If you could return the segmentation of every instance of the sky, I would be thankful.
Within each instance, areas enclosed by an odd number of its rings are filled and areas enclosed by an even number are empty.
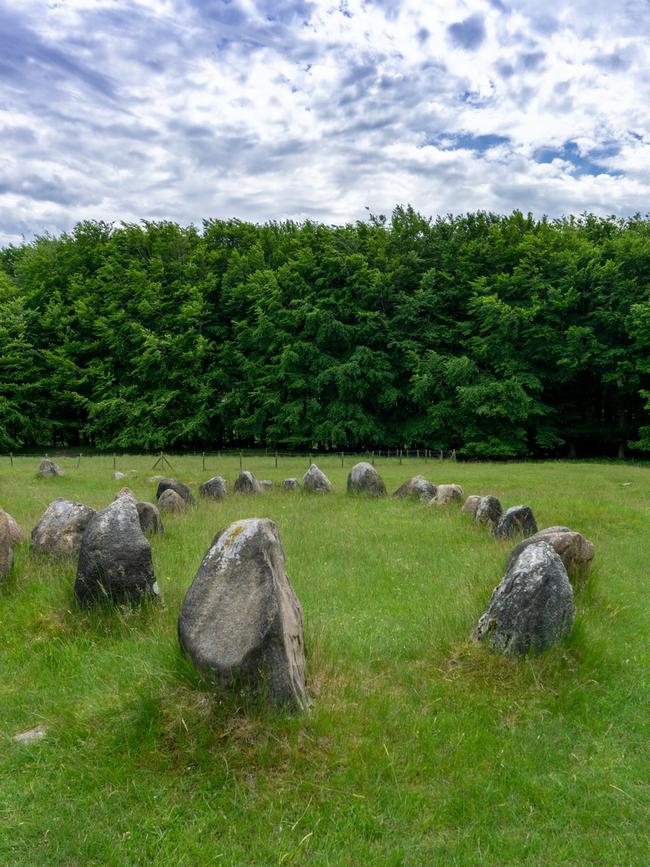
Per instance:
[[[507,213],[515,209],[553,217],[586,211],[623,215],[647,212],[650,199],[650,0],[393,0],[120,0],[111,3],[94,0],[0,0],[0,246],[70,230],[79,220],[169,220],[200,225],[203,218],[236,218],[258,222],[288,219],[343,223],[390,212],[398,204],[410,204],[426,216],[482,210]]]

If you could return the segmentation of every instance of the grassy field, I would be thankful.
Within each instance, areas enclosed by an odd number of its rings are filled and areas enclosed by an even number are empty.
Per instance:
[[[583,532],[596,545],[596,559],[586,586],[576,593],[577,618],[570,640],[539,658],[500,659],[467,639],[502,573],[510,545],[497,542],[458,511],[397,500],[367,501],[345,496],[346,468],[335,457],[317,461],[335,484],[336,494],[322,498],[274,490],[254,498],[231,496],[223,503],[201,502],[187,515],[167,517],[165,537],[151,540],[155,569],[163,596],[161,606],[84,612],[75,609],[72,592],[75,565],[34,558],[26,542],[17,548],[13,573],[0,588],[0,864],[40,865],[375,864],[385,865],[650,864],[650,652],[650,470],[636,466],[565,463],[503,465],[381,460],[376,464],[391,491],[417,471],[437,483],[459,482],[467,493],[496,494],[505,505],[530,503],[541,527],[561,523]],[[270,517],[278,523],[291,579],[305,611],[308,677],[314,709],[302,717],[277,716],[239,696],[215,695],[196,677],[177,645],[176,621],[180,603],[215,532],[237,518]],[[60,461],[67,474],[60,479],[35,479],[35,458],[0,459],[0,504],[29,531],[52,498],[65,495],[101,509],[124,483],[113,481],[110,457]],[[175,477],[195,484],[219,472],[232,484],[240,466],[237,458],[210,459],[174,458]],[[246,464],[260,479],[303,475],[307,461],[259,457]],[[138,478],[126,481],[141,499],[153,500],[152,458],[121,458],[119,468],[138,470]],[[48,736],[29,744],[14,743],[12,734],[44,724]]]

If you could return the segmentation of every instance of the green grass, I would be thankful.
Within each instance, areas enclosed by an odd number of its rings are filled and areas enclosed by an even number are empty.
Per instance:
[[[494,493],[507,505],[530,503],[541,527],[562,522],[584,533],[596,546],[596,560],[586,586],[576,595],[577,617],[570,640],[541,657],[518,660],[498,658],[467,638],[501,576],[509,548],[454,509],[440,510],[409,501],[348,499],[339,459],[317,461],[336,485],[335,495],[321,498],[275,490],[254,498],[230,497],[223,503],[201,502],[187,515],[166,517],[166,536],[152,541],[155,569],[163,596],[162,606],[78,611],[72,597],[75,566],[30,556],[27,542],[17,548],[13,573],[0,588],[0,863],[28,865],[385,864],[606,864],[650,864],[649,820],[650,476],[648,469],[618,464],[462,464],[384,459],[376,464],[391,491],[417,471],[438,483],[459,481],[469,493]],[[290,577],[304,608],[311,713],[295,718],[273,714],[246,697],[212,694],[177,649],[176,620],[180,603],[214,534],[236,518],[269,516],[279,524]],[[0,503],[29,531],[52,498],[65,495],[100,509],[124,483],[113,481],[111,458],[60,459],[67,475],[53,480],[35,479],[36,458],[0,459]],[[210,459],[174,458],[175,476],[192,484],[221,472],[233,487],[238,458]],[[247,463],[260,479],[303,475],[307,461],[259,457]],[[140,498],[153,500],[152,458],[124,457],[117,466],[140,471],[129,484]],[[30,744],[13,743],[12,734],[44,723],[48,737]]]

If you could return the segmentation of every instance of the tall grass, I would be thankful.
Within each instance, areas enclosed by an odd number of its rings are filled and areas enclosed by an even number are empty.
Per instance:
[[[202,501],[186,515],[165,517],[165,536],[152,539],[155,572],[162,590],[162,605],[79,611],[73,601],[74,564],[30,555],[27,542],[17,548],[13,573],[0,587],[0,744],[0,863],[33,865],[120,864],[642,864],[650,862],[648,769],[650,609],[650,476],[647,469],[622,465],[570,464],[477,465],[384,459],[376,463],[390,491],[418,471],[437,483],[458,482],[470,493],[496,493],[505,505],[531,504],[540,527],[561,523],[582,531],[596,546],[596,560],[586,586],[576,594],[577,620],[569,640],[541,657],[503,660],[467,639],[502,572],[510,545],[497,541],[455,509],[437,509],[413,502],[348,498],[339,458],[318,460],[337,488],[329,498],[273,490],[255,498],[232,496],[220,503]],[[273,713],[243,695],[217,694],[199,679],[177,647],[176,618],[184,594],[215,533],[236,518],[269,516],[279,524],[290,577],[304,608],[311,712],[298,718]],[[29,531],[52,498],[64,495],[101,509],[126,482],[142,500],[155,498],[150,458],[123,458],[119,469],[136,469],[138,478],[114,482],[111,458],[62,459],[64,478],[35,479],[36,459],[0,459],[0,503]],[[194,485],[219,471],[232,485],[240,466],[237,458],[209,459],[205,472],[200,457],[174,458],[174,476]],[[302,475],[308,462],[260,457],[248,462],[259,479]],[[30,744],[14,743],[12,734],[44,724],[48,736]]]

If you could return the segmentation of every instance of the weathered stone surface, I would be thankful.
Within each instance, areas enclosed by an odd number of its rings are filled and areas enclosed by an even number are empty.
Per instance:
[[[113,478],[116,480],[120,480],[126,478],[127,478],[127,474],[123,472],[119,471],[115,471],[113,474]]]
[[[477,508],[483,496],[479,495],[469,495],[465,501],[462,507],[461,512],[466,513],[474,517],[476,513]]]
[[[11,570],[13,563],[13,555],[12,542],[8,518],[7,514],[0,509],[0,578],[8,575]]]
[[[463,497],[463,488],[459,485],[453,484],[438,485],[435,498],[429,503],[438,506],[448,505],[456,502],[458,503],[462,503]]]
[[[31,550],[40,553],[53,554],[59,556],[72,556],[78,553],[83,535],[90,521],[96,515],[95,510],[82,504],[73,502],[59,497],[49,505],[36,525],[31,532]]]
[[[416,475],[408,480],[403,484],[394,492],[393,496],[400,498],[410,498],[419,499],[420,501],[427,502],[434,498],[437,492],[437,487],[421,475]]]
[[[509,557],[507,566],[508,570],[525,548],[540,541],[545,541],[549,543],[560,557],[570,577],[576,578],[585,577],[589,572],[595,551],[593,544],[580,533],[563,526],[553,526],[544,529],[522,541],[514,548]]]
[[[181,513],[187,511],[187,502],[174,490],[170,488],[162,492],[162,493],[158,501],[158,508],[160,512]]]
[[[532,510],[527,505],[517,505],[509,508],[504,512],[494,530],[494,535],[498,538],[509,538],[519,534],[527,536],[537,533],[538,529]]]
[[[11,515],[0,508],[0,513],[6,514],[12,545],[23,543],[24,537],[24,531]]]
[[[295,491],[299,489],[299,484],[297,478],[288,478],[283,481],[282,486],[285,490]]]
[[[303,489],[310,493],[324,494],[332,492],[333,487],[330,481],[327,477],[316,465],[312,463],[306,472],[303,477]]]
[[[276,524],[268,519],[252,518],[235,522],[217,535],[205,556],[182,604],[178,625],[179,641],[197,668],[222,686],[244,683],[267,695],[274,704],[286,705],[295,710],[307,707],[302,609],[286,573],[283,549]]]
[[[241,471],[234,485],[234,492],[239,494],[250,495],[257,494],[261,492],[263,489],[251,471]]]
[[[28,743],[42,739],[47,735],[47,731],[46,727],[42,725],[38,725],[32,729],[13,735],[12,740],[18,743]]]
[[[161,495],[167,490],[173,490],[189,505],[194,505],[195,500],[188,486],[181,482],[175,479],[162,479],[157,486],[156,499],[160,500]]]
[[[117,493],[114,498],[115,500],[121,497],[126,496],[131,497],[134,501],[136,498],[134,492],[128,487],[122,487]]]
[[[386,487],[381,477],[373,465],[368,462],[360,462],[352,467],[347,479],[347,494],[360,494],[374,496],[386,496]]]
[[[81,604],[86,605],[101,599],[109,599],[113,601],[139,601],[147,597],[157,597],[159,593],[153,570],[150,546],[142,531],[135,502],[129,497],[121,497],[106,508],[92,517],[82,538],[75,587],[75,595]]]
[[[486,611],[479,620],[474,633],[475,638],[486,643],[494,650],[509,655],[522,655],[529,651],[540,652],[558,642],[570,632],[575,613],[572,588],[565,568],[559,556],[548,542],[540,541],[526,547],[508,569],[504,578],[494,591]]]
[[[142,531],[145,535],[160,534],[164,534],[164,529],[159,510],[154,504],[147,502],[136,502],[136,507],[140,525]]]
[[[483,496],[477,507],[475,515],[475,522],[479,524],[484,524],[489,526],[493,531],[499,522],[503,513],[502,505],[497,497],[491,496]]]
[[[225,479],[218,474],[200,485],[199,493],[202,497],[220,500],[226,498],[227,494],[227,484]]]
[[[42,477],[51,477],[64,475],[64,473],[56,463],[49,459],[43,459],[40,463],[38,471],[38,475]]]

